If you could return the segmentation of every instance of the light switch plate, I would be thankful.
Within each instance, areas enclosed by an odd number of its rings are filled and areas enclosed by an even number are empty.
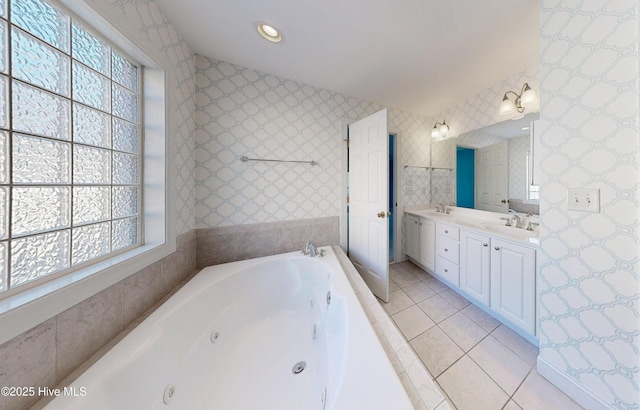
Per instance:
[[[568,189],[567,206],[568,210],[588,212],[600,212],[600,189]]]

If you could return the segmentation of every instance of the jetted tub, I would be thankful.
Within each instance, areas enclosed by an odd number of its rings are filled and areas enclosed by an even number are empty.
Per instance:
[[[305,410],[339,409],[396,410],[413,408],[399,380],[362,309],[333,250],[327,247],[325,256],[312,258],[296,252],[206,267],[99,360],[72,383],[75,392],[87,392],[84,396],[58,396],[45,409],[286,409]]]

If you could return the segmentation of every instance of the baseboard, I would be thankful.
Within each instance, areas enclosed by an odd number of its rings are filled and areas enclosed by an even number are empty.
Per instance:
[[[548,380],[583,407],[588,410],[609,410],[613,408],[608,406],[599,398],[595,396],[589,391],[586,390],[580,385],[550,364],[539,355],[537,359],[537,369],[538,373]]]

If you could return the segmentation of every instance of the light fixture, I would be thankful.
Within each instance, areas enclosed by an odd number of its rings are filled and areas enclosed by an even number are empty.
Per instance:
[[[284,38],[280,31],[271,24],[263,23],[258,23],[257,30],[261,36],[269,41],[276,43],[283,42]]]
[[[516,111],[521,114],[523,113],[526,107],[537,100],[537,97],[535,93],[528,84],[529,83],[524,83],[520,94],[513,91],[508,91],[504,94],[502,102],[500,106],[500,115],[507,115],[512,113]],[[508,94],[512,94],[516,97],[514,102],[509,98]]]
[[[439,138],[444,139],[445,139],[447,135],[449,130],[449,126],[446,124],[446,120],[441,123],[437,122],[434,126],[432,130],[431,137],[435,139]]]

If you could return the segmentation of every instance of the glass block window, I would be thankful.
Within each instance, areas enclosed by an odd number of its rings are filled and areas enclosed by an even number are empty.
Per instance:
[[[140,115],[140,65],[120,51],[73,15],[52,1],[38,0],[0,0],[0,293],[140,245],[141,148]]]

